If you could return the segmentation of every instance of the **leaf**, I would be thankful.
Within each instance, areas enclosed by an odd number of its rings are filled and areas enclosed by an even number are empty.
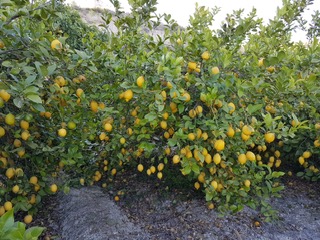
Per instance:
[[[45,109],[42,104],[34,103],[32,103],[32,107],[33,107],[40,112],[45,112]]]
[[[22,108],[23,104],[23,100],[19,97],[18,97],[14,99],[13,102],[16,107],[21,108]]]
[[[32,227],[28,229],[27,229],[24,235],[24,239],[31,240],[37,240],[42,233],[45,229],[46,228],[40,227]]]
[[[6,212],[3,216],[0,217],[0,233],[2,233],[6,232],[11,228],[13,227],[14,223],[14,214],[13,216],[14,209],[10,209],[12,210]]]
[[[35,103],[39,103],[42,104],[42,100],[38,95],[34,94],[29,94],[31,95],[27,95],[27,98],[31,101]]]
[[[31,86],[27,87],[24,91],[23,89],[23,93],[28,94],[32,93],[38,95],[37,93],[38,93],[39,88],[35,86]]]
[[[274,171],[276,172],[272,172],[272,177],[274,178],[278,178],[286,174],[283,172],[278,172]]]
[[[156,119],[157,118],[157,114],[155,112],[151,112],[147,114],[143,117],[146,119],[150,122]]]
[[[247,108],[248,113],[251,114],[252,114],[257,111],[262,109],[263,105],[264,104],[257,104],[255,105],[249,104]]]

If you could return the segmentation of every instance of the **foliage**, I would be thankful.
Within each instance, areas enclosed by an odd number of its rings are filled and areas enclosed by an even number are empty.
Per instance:
[[[26,229],[26,227],[24,223],[14,221],[14,214],[13,216],[14,209],[12,209],[0,217],[0,238],[4,240],[13,240],[11,239],[20,240],[37,240],[41,234],[44,229],[44,228],[37,227],[33,227]]]
[[[130,1],[132,14],[124,14],[117,0],[113,2],[116,9],[114,17],[110,12],[104,14],[105,28],[113,20],[118,32],[109,33],[85,26],[73,11],[52,1],[23,2],[12,0],[0,2],[0,36],[1,42],[0,57],[0,108],[1,176],[0,203],[11,201],[17,210],[35,213],[43,196],[57,193],[57,189],[67,192],[70,186],[100,183],[106,187],[125,168],[162,179],[167,177],[165,172],[178,172],[197,188],[203,190],[207,201],[215,204],[221,212],[234,212],[242,210],[245,205],[259,209],[267,218],[272,212],[264,200],[284,189],[278,180],[287,170],[294,170],[304,177],[313,180],[319,180],[320,103],[319,68],[320,47],[316,37],[307,45],[292,42],[290,37],[301,14],[311,1],[285,1],[274,20],[265,26],[254,10],[244,18],[241,10],[228,15],[221,30],[212,30],[211,25],[217,11],[197,6],[195,13],[190,19],[190,26],[183,30],[168,14],[160,16],[155,13],[155,1]],[[163,34],[156,34],[157,27],[163,28]],[[161,27],[161,18],[165,23]]]

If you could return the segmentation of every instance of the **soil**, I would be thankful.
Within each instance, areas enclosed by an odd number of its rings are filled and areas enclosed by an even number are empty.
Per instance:
[[[294,240],[320,239],[320,200],[319,183],[309,183],[294,177],[282,180],[286,187],[280,198],[274,198],[270,200],[274,209],[278,211],[278,218],[266,223],[258,212],[246,207],[242,212],[232,215],[220,216],[216,210],[209,210],[202,195],[185,187],[181,188],[174,187],[157,180],[148,180],[138,175],[124,174],[116,180],[111,188],[104,189],[96,186],[73,189],[67,196],[61,193],[54,197],[46,200],[45,206],[38,215],[35,224],[45,226],[47,230],[42,239],[72,240],[133,239],[155,239],[159,240],[188,239],[210,239],[225,240],[229,239]],[[120,195],[120,201],[114,201],[114,195]]]

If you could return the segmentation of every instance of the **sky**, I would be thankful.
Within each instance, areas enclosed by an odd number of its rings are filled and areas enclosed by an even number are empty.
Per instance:
[[[269,19],[275,16],[277,7],[282,6],[282,0],[270,0],[266,1],[260,0],[158,0],[157,11],[159,14],[164,13],[171,14],[172,18],[176,20],[181,26],[188,26],[189,16],[194,13],[196,1],[201,6],[205,6],[210,8],[219,7],[220,11],[216,17],[215,20],[214,28],[218,28],[225,17],[227,13],[232,13],[233,10],[244,9],[246,14],[250,12],[254,6],[257,10],[257,15],[263,18],[266,23]],[[99,7],[113,10],[112,4],[107,0],[66,0],[66,2],[72,4],[76,3],[79,7],[90,8]],[[304,14],[307,20],[311,19],[311,15],[314,10],[320,10],[320,0],[315,0],[309,11]],[[301,31],[293,35],[293,41],[305,41],[304,35]],[[127,0],[120,0],[121,5],[125,11],[129,12],[130,8]]]

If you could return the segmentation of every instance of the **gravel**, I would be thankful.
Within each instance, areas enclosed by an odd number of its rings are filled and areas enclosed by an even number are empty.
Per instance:
[[[279,217],[271,222],[263,222],[262,218],[260,213],[249,208],[245,208],[242,212],[232,215],[221,217],[217,211],[207,209],[203,196],[190,190],[170,188],[155,180],[147,181],[134,175],[129,176],[121,176],[119,180],[115,181],[113,187],[106,190],[97,186],[87,187],[79,189],[72,189],[68,196],[61,193],[54,198],[51,203],[57,205],[47,214],[50,216],[38,216],[43,219],[51,219],[49,222],[45,220],[41,221],[48,229],[46,237],[58,240],[82,240],[122,239],[139,240],[150,239],[165,240],[182,239],[225,240],[230,239],[247,240],[299,240],[320,239],[320,200],[319,183],[309,183],[296,178],[292,178],[284,181],[286,188],[282,193],[282,197],[270,200]],[[123,192],[118,203],[112,200],[118,191]],[[259,226],[254,225],[259,221]],[[51,208],[49,203],[46,207]]]

